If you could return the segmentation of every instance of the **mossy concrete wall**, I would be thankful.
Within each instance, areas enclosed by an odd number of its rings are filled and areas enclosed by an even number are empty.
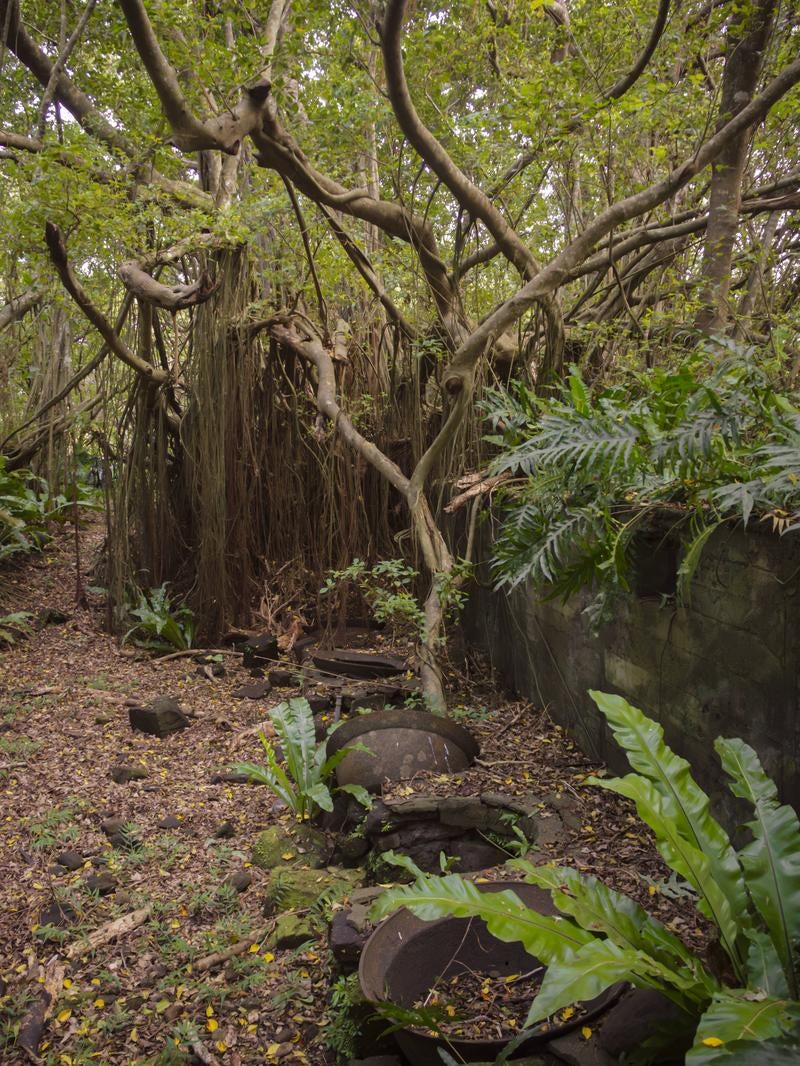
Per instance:
[[[586,690],[617,692],[663,724],[668,744],[690,761],[700,782],[732,818],[735,810],[712,746],[716,736],[740,736],[755,748],[778,785],[782,800],[800,808],[800,534],[778,537],[762,527],[746,532],[740,528],[720,529],[709,540],[691,584],[690,602],[682,605],[658,592],[665,573],[663,555],[671,546],[663,538],[642,554],[637,593],[621,597],[613,620],[594,635],[581,612],[591,598],[584,594],[565,603],[541,600],[528,585],[507,594],[491,590],[486,564],[479,567],[479,584],[471,596],[465,616],[466,641],[485,650],[501,679],[516,693],[546,707],[587,754],[607,762],[618,773],[629,769]]]

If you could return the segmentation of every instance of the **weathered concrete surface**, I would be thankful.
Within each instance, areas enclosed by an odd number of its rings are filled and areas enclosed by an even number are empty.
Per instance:
[[[619,693],[663,724],[668,744],[690,761],[700,782],[732,821],[736,810],[712,746],[716,736],[741,736],[757,750],[768,772],[776,779],[782,799],[800,810],[800,536],[793,534],[780,538],[755,522],[748,533],[739,528],[720,529],[710,538],[692,582],[690,602],[682,606],[655,593],[661,581],[659,551],[648,552],[636,586],[650,594],[622,597],[614,620],[594,636],[581,612],[591,598],[587,593],[565,603],[537,599],[530,586],[521,586],[509,595],[492,591],[487,565],[479,568],[479,587],[473,591],[464,619],[467,641],[486,650],[501,679],[516,692],[549,707],[551,713],[585,751],[624,773],[628,766],[586,691],[591,688]]]

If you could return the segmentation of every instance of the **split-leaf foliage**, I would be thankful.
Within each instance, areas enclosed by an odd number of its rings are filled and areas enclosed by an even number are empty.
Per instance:
[[[766,521],[781,535],[800,529],[800,413],[795,392],[780,392],[769,367],[750,350],[718,342],[683,357],[676,365],[632,373],[594,393],[575,367],[553,397],[539,398],[522,383],[490,393],[484,405],[495,430],[488,440],[501,448],[492,469],[517,475],[502,503],[503,523],[495,545],[494,566],[498,585],[512,587],[529,578],[549,596],[567,597],[592,584],[598,592],[587,611],[594,622],[606,620],[615,593],[630,588],[636,537],[656,514],[683,541],[677,594],[688,600],[690,583],[708,539],[722,523]]]
[[[326,742],[316,742],[313,713],[307,699],[301,697],[282,702],[269,713],[278,737],[283,755],[283,765],[271,741],[262,733],[259,738],[266,757],[266,764],[240,763],[233,768],[235,772],[247,774],[251,781],[265,785],[294,812],[299,821],[311,816],[318,810],[333,811],[333,791],[347,792],[368,809],[371,805],[369,794],[361,785],[345,784],[332,788],[331,779],[337,766],[355,748],[366,750],[362,745],[350,745],[327,757]]]

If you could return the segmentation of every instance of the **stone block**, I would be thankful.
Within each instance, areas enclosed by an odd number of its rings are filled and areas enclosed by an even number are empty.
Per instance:
[[[241,646],[243,654],[243,665],[248,668],[258,667],[271,664],[278,659],[279,653],[277,638],[270,634],[262,634],[250,638]]]
[[[174,700],[168,697],[159,697],[146,706],[134,706],[129,708],[129,719],[131,728],[157,737],[162,739],[175,732],[185,729],[189,724],[189,720],[182,712],[179,704]]]
[[[443,825],[456,826],[478,829],[486,829],[488,824],[488,811],[481,801],[480,797],[446,797],[441,800],[439,807],[440,820]]]

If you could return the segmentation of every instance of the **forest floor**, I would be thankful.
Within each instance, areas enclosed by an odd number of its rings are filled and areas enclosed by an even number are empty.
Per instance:
[[[2,575],[0,611],[64,611],[69,620],[45,626],[0,654],[0,1061],[9,1065],[31,1061],[19,1045],[20,1031],[43,1020],[35,1011],[54,993],[39,1047],[42,1063],[57,1064],[269,1063],[332,1064],[331,1035],[343,1021],[328,1004],[333,965],[325,938],[285,951],[266,951],[259,941],[224,966],[198,967],[198,960],[264,929],[263,892],[268,873],[249,863],[254,837],[286,814],[273,810],[273,798],[263,787],[213,780],[236,761],[259,759],[255,727],[279,699],[233,700],[231,692],[249,678],[238,657],[225,657],[226,677],[214,681],[198,675],[191,659],[158,660],[105,633],[102,599],[76,608],[73,540],[65,533],[36,556]],[[543,712],[504,699],[490,684],[462,678],[452,701],[483,747],[481,760],[454,787],[570,797],[573,814],[562,838],[540,849],[539,860],[568,861],[635,897],[690,942],[702,943],[703,935],[687,908],[660,890],[667,875],[648,834],[625,801],[584,784],[589,773],[598,772]],[[190,727],[161,740],[130,729],[128,705],[165,695],[176,698],[190,718]],[[137,927],[92,950],[83,938],[136,911]],[[135,846],[112,846],[100,824],[110,817],[121,819]],[[118,785],[109,775],[119,763],[141,767],[143,778]],[[83,539],[86,554],[99,545],[100,531],[89,529]],[[56,862],[66,851],[73,859],[71,872]]]

